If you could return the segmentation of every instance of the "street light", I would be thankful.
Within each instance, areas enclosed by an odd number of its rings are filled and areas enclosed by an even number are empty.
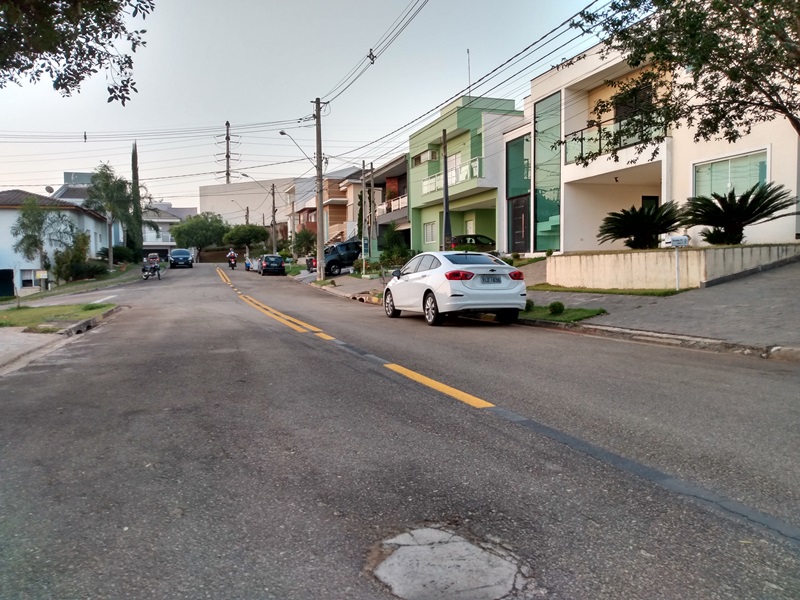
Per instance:
[[[319,98],[316,103],[317,149],[316,161],[311,158],[294,139],[291,135],[284,130],[279,131],[280,135],[289,137],[295,145],[302,153],[314,166],[316,170],[316,207],[317,219],[316,236],[317,276],[317,280],[320,281],[324,279],[325,265],[324,259],[323,214],[322,169],[321,144],[321,134],[319,108]]]
[[[249,175],[245,173],[241,173],[242,176],[246,177],[255,183],[260,187],[269,194],[272,193],[271,233],[272,243],[272,253],[275,254],[277,253],[276,245],[275,228],[275,214],[276,210],[275,207],[274,188],[274,184],[272,191],[268,190],[257,180],[253,178]]]

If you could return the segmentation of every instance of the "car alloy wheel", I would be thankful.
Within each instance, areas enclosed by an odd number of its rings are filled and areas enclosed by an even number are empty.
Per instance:
[[[425,319],[428,325],[433,326],[440,325],[442,321],[442,316],[439,312],[437,303],[434,295],[432,292],[428,292],[425,296],[423,302]]]
[[[332,276],[338,276],[341,272],[341,267],[338,263],[334,263],[329,266],[329,271]]]
[[[384,307],[386,315],[390,318],[396,318],[400,316],[401,312],[395,308],[392,295],[390,291],[386,291],[384,295]]]

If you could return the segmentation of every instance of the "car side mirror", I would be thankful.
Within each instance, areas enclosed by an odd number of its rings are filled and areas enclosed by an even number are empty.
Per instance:
[[[397,269],[393,271],[392,272],[391,274],[393,278],[399,278],[401,274],[401,270]]]

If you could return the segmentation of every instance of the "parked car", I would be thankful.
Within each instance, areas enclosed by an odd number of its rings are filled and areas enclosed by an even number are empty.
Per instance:
[[[325,248],[324,252],[325,264],[325,273],[334,276],[338,276],[341,272],[342,268],[352,266],[361,254],[361,243],[358,241],[348,241],[344,242],[340,242]],[[307,257],[306,263],[308,271],[313,272],[316,270],[316,257]]]
[[[187,249],[174,249],[170,252],[169,259],[169,264],[170,268],[175,268],[181,266],[193,268],[193,254]]]
[[[260,256],[257,261],[257,270],[260,275],[265,275],[269,273],[281,275],[286,275],[284,260],[280,255],[269,254]]]
[[[461,246],[469,246],[469,250],[474,251],[487,252],[496,250],[496,241],[484,235],[469,234],[465,235],[453,236],[451,243],[452,245],[451,250]]]
[[[494,256],[484,253],[456,251],[422,253],[414,257],[400,269],[394,271],[384,290],[383,304],[386,315],[391,318],[396,318],[404,311],[423,314],[428,325],[440,325],[444,316],[468,313],[494,313],[499,323],[508,324],[516,321],[519,311],[525,308],[526,290],[523,273]]]

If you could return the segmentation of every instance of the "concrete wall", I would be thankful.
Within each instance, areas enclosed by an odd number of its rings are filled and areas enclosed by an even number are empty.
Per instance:
[[[673,248],[658,250],[581,253],[549,257],[547,261],[547,283],[558,286],[603,289],[674,289],[676,285],[676,252]],[[679,284],[681,289],[701,287],[711,285],[768,267],[800,259],[800,244],[721,247],[685,248],[679,250]]]

